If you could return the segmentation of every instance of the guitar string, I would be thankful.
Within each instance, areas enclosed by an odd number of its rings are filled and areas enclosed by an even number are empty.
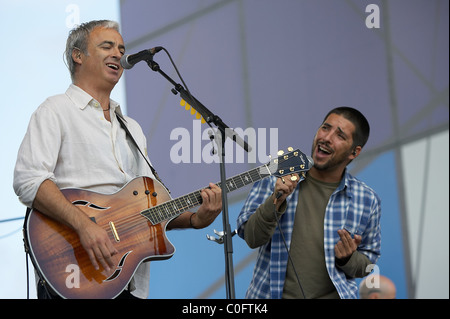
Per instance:
[[[170,200],[144,210],[138,213],[115,220],[114,223],[116,230],[129,230],[141,223],[149,221],[153,224],[152,220],[150,220],[151,216],[148,218],[142,214],[144,212],[149,212],[153,211],[157,216],[156,221],[157,221],[156,225],[162,222],[178,215],[184,212],[188,209],[197,206],[201,204],[197,198],[201,199],[200,194],[200,190],[188,194],[175,199]],[[258,168],[234,177],[233,177],[228,180],[235,179],[243,175],[247,175],[250,176],[250,181],[247,185],[251,184],[257,180],[262,179],[261,175],[257,171],[262,167],[258,167]],[[175,202],[179,202],[186,197],[191,197],[191,202],[193,194],[197,194],[194,204],[178,207]],[[170,203],[175,203],[174,206],[177,208],[172,211],[168,210]],[[245,182],[241,180],[242,186],[234,187],[232,188],[235,189],[245,186]],[[158,209],[166,210],[166,212],[160,213],[157,212],[157,208]],[[226,185],[229,192],[230,190],[229,185]],[[235,185],[237,183],[234,181]],[[112,227],[107,227],[108,229]]]
[[[199,197],[200,190],[175,199],[170,200],[144,210],[139,213],[128,216],[115,220],[114,223],[116,231],[122,233],[130,230],[138,226],[142,225],[147,227],[147,222],[150,222],[154,226],[181,214],[188,209],[197,206],[202,203],[199,202],[194,205],[190,205],[178,207],[175,202],[195,194]],[[268,163],[259,167],[242,174],[233,177],[227,180],[234,182],[234,184],[231,190],[237,189],[255,182],[255,178],[251,178],[255,176],[257,181],[273,174],[269,170]],[[156,215],[157,208],[164,208],[168,213],[158,213],[155,225],[150,218],[153,217],[155,220],[155,216],[152,216],[148,217],[143,215],[143,212],[147,212],[151,213],[153,211]],[[258,173],[264,166],[267,169],[269,174],[266,176],[262,176]],[[246,176],[250,176],[251,181],[247,184],[242,180],[242,176]],[[174,203],[175,209],[172,211],[167,209],[170,203]],[[105,225],[106,230],[113,235],[113,231],[109,225]],[[242,186],[236,186],[236,180],[237,178],[241,179]],[[278,166],[289,159],[279,159]],[[229,192],[230,190],[229,185],[226,185]]]
[[[129,230],[142,223],[146,225],[148,221],[153,225],[157,225],[164,221],[168,220],[188,210],[201,204],[201,199],[200,190],[199,190],[175,199],[170,200],[144,210],[139,213],[116,220],[114,222],[116,230],[124,231]],[[259,178],[254,174],[250,178],[253,182]],[[230,191],[229,185],[226,185],[227,189]],[[241,179],[241,183],[245,186],[245,184]],[[144,216],[147,212],[150,216]],[[156,224],[152,222],[156,220]]]
[[[191,193],[159,204],[132,215],[123,217],[113,221],[117,232],[122,232],[130,230],[142,224],[146,226],[147,222],[150,222],[154,226],[179,215],[187,210],[187,209],[195,207],[201,204],[200,201],[194,205],[189,205],[180,207],[179,208],[175,202],[190,196],[197,194],[197,198],[202,190],[198,190]],[[251,177],[256,177],[256,181],[274,174],[269,170],[268,163],[246,172],[235,176],[228,179],[227,182],[232,181],[234,185],[231,190],[234,190],[246,186],[255,182],[255,179]],[[147,217],[142,214],[147,211],[150,215],[153,212],[158,215],[156,219],[157,223],[154,224],[150,218],[154,216]],[[262,176],[259,172],[264,166],[267,169],[269,174],[266,176]],[[242,176],[246,176],[244,175],[250,176],[251,181],[247,184],[242,180]],[[290,159],[290,158],[285,159],[282,157],[278,157],[278,166],[286,161]],[[235,186],[237,183],[233,180],[238,178],[241,179],[242,186]],[[176,210],[167,209],[170,203],[174,203]],[[105,227],[109,233],[114,233],[108,223]],[[162,209],[166,210],[167,213],[157,212],[157,209]],[[226,186],[229,192],[230,190],[228,182]],[[215,184],[219,185],[220,183]]]
[[[180,214],[190,208],[197,206],[201,204],[200,190],[199,190],[183,196],[179,198],[174,199],[164,202],[135,214],[118,219],[113,221],[116,229],[121,228],[123,229],[122,224],[129,224],[132,229],[134,226],[133,222],[137,221],[137,225],[143,221],[148,221],[152,222],[151,218],[155,219],[160,222],[157,222],[156,224],[175,216]],[[248,175],[253,182],[260,177],[253,172],[253,176],[251,176],[252,172],[251,171],[241,175]],[[144,212],[151,214],[147,217],[144,216]],[[241,174],[230,179],[240,178]],[[172,213],[170,212],[172,207],[176,208]],[[182,200],[187,204],[184,205],[182,204]],[[189,202],[185,201],[188,197]],[[107,224],[106,228],[110,228]],[[227,184],[228,191],[230,190]],[[242,180],[241,183],[245,184]],[[152,212],[154,216],[151,216]]]

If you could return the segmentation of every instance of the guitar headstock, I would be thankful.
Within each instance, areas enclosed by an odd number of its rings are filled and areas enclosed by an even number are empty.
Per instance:
[[[271,160],[268,165],[269,170],[272,175],[279,177],[290,174],[297,173],[299,174],[304,173],[310,169],[313,165],[313,160],[298,149],[295,150],[290,146],[287,153],[284,153],[284,151],[279,151],[276,158]]]

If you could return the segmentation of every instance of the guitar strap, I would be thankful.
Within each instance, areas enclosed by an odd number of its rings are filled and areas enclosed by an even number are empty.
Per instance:
[[[170,194],[170,191],[165,185],[159,177],[156,171],[150,163],[146,156],[143,153],[135,140],[131,134],[125,123],[123,117],[122,119],[121,115],[116,113],[116,117],[118,120],[121,126],[125,131],[127,135],[131,140],[150,168],[152,172],[155,177],[166,189]]]

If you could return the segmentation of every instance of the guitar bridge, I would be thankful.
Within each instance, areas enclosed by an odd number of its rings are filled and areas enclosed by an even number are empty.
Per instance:
[[[109,223],[109,225],[110,227],[116,242],[120,242],[120,239],[117,232],[115,225],[111,220]]]

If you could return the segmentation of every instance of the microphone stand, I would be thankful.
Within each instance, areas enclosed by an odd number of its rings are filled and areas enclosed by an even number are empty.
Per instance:
[[[171,83],[175,87],[171,90],[175,95],[179,92],[181,97],[197,111],[211,127],[211,122],[217,127],[221,134],[220,143],[217,143],[219,147],[220,169],[222,197],[222,218],[224,233],[224,238],[225,270],[225,277],[226,293],[227,299],[235,299],[234,273],[233,264],[233,253],[232,236],[233,236],[229,222],[228,206],[226,182],[225,163],[225,141],[228,136],[230,138],[242,147],[248,152],[251,150],[251,147],[220,119],[221,118],[213,113],[187,91],[184,88],[181,84],[177,83],[161,70],[158,64],[152,59],[146,60],[149,67],[154,71],[159,73]]]

